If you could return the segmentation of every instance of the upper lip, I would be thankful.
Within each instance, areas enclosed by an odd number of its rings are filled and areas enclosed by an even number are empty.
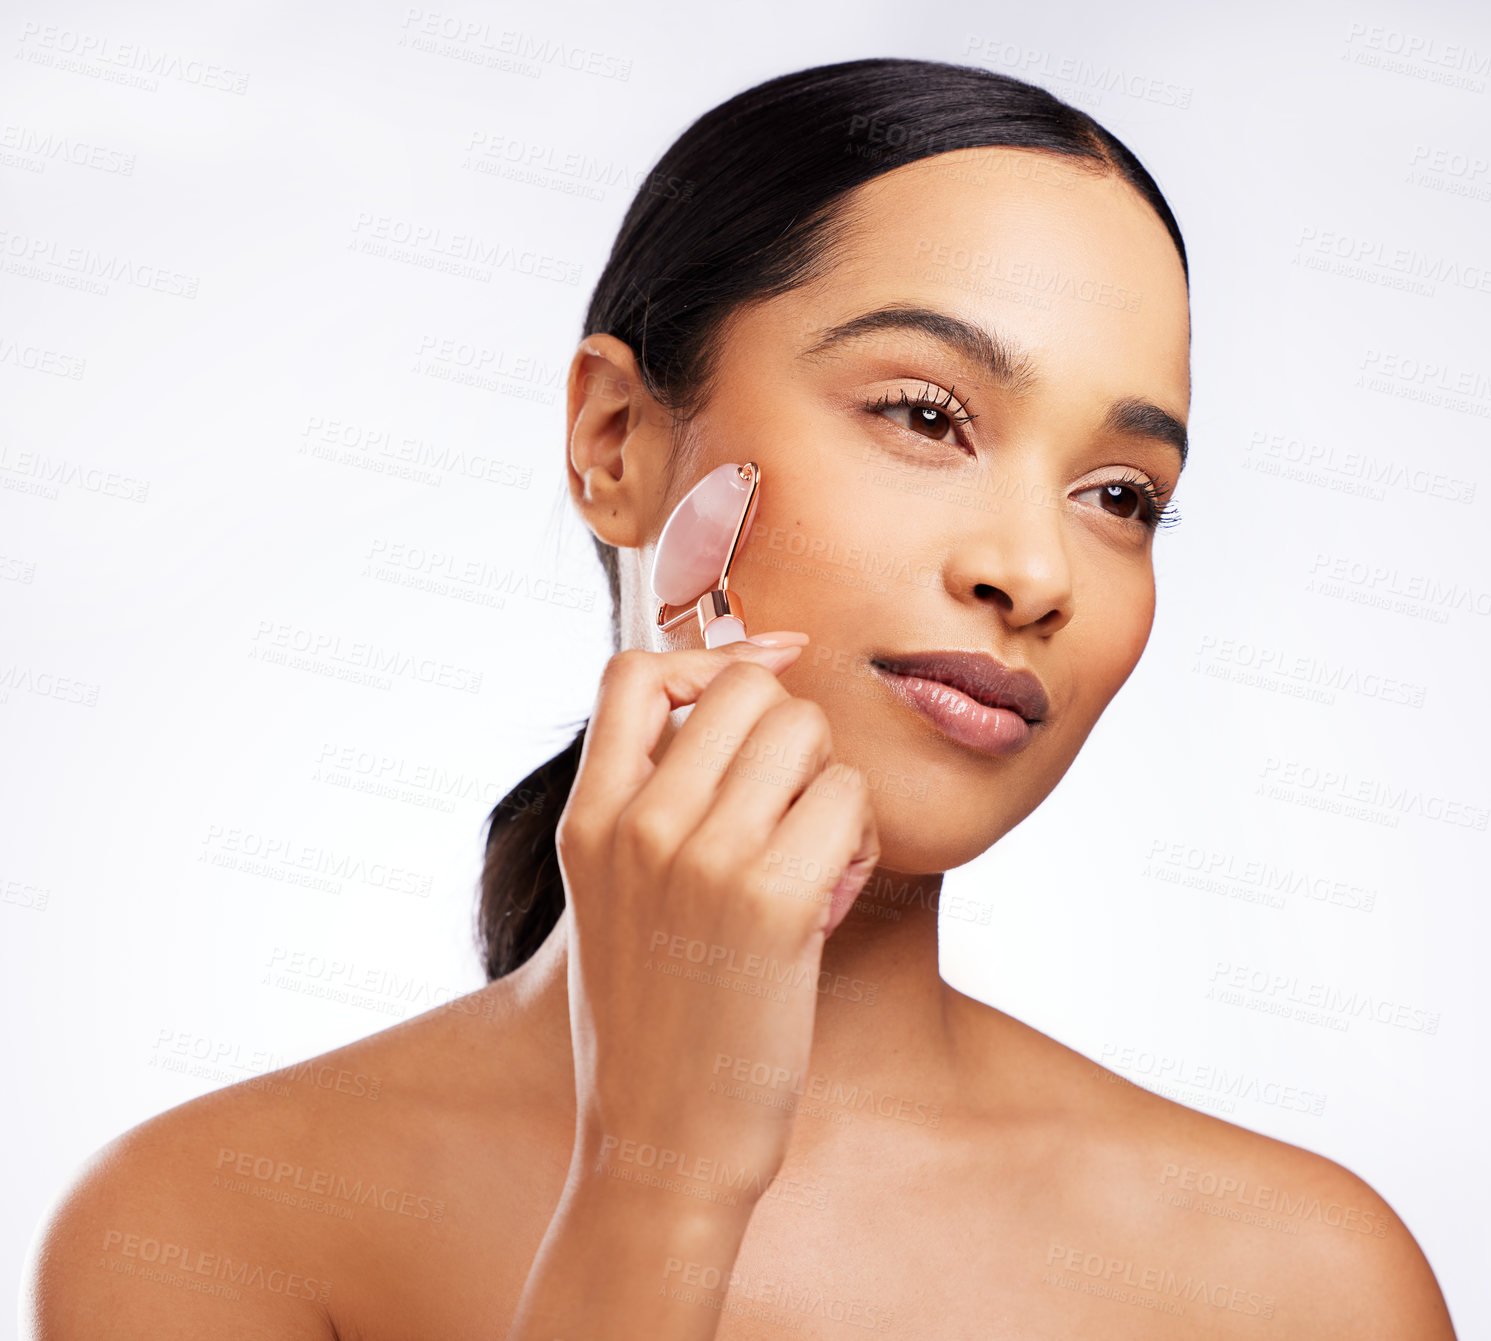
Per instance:
[[[964,693],[983,705],[1011,709],[1030,723],[1043,719],[1050,708],[1043,684],[1030,670],[1012,670],[986,652],[944,650],[940,651],[874,656],[871,662],[895,674],[910,675],[943,683]]]

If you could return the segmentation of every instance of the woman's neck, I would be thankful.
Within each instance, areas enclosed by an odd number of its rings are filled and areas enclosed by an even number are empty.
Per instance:
[[[985,1063],[989,1025],[1004,1018],[948,986],[939,975],[937,933],[942,875],[912,876],[877,869],[842,923],[826,941],[819,968],[813,1043],[803,1087],[837,1094],[874,1095],[876,1103],[946,1105],[955,1095],[967,1098],[987,1074]],[[556,1085],[573,1084],[568,987],[568,920],[563,914],[535,955],[496,985],[505,984],[537,1048],[557,1065]],[[731,989],[699,981],[699,993]],[[656,956],[666,959],[671,947],[662,946]],[[762,1009],[774,1009],[774,1003],[763,999]]]

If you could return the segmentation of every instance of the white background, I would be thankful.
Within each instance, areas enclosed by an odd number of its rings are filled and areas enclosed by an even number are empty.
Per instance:
[[[80,1159],[121,1131],[196,1094],[358,1038],[482,983],[470,933],[485,814],[588,713],[609,642],[605,582],[562,488],[563,380],[587,300],[636,183],[688,122],[734,92],[789,69],[869,55],[930,56],[1021,74],[1088,110],[1136,152],[1167,194],[1189,245],[1194,325],[1192,457],[1177,496],[1182,523],[1156,537],[1159,610],[1150,646],[1064,781],[1032,818],[946,886],[993,903],[990,925],[942,920],[946,978],[1139,1082],[1346,1164],[1386,1196],[1426,1249],[1463,1336],[1488,1335],[1485,1009],[1475,987],[1487,931],[1488,430],[1491,426],[1491,26],[1484,6],[1264,5],[1203,16],[1180,4],[991,7],[987,4],[416,6],[343,1],[317,5],[8,5],[0,29],[0,406],[0,902],[6,1088],[0,1290],[13,1291],[33,1228]],[[405,229],[474,237],[504,260],[465,278],[365,248]],[[319,889],[233,867],[244,851],[273,843],[350,862],[359,874]],[[368,643],[447,682],[396,673],[372,686],[334,677]],[[315,671],[264,658],[279,637],[322,641]],[[157,77],[113,62],[130,43],[169,63]],[[539,60],[487,64],[515,34]],[[527,272],[516,259],[537,253],[578,283]],[[422,590],[446,565],[479,577]],[[411,480],[389,469],[416,452],[427,462]],[[95,261],[119,277],[78,286]]]

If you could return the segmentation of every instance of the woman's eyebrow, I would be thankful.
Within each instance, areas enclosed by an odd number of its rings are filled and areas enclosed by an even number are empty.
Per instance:
[[[798,355],[805,359],[818,358],[844,342],[860,340],[884,330],[906,331],[923,334],[950,348],[991,378],[997,387],[1017,395],[1033,388],[1040,381],[1035,360],[1026,350],[976,324],[944,312],[909,304],[891,304],[816,332],[816,339]]]
[[[1186,425],[1168,412],[1148,401],[1138,397],[1125,397],[1110,404],[1101,427],[1103,431],[1122,435],[1148,438],[1171,447],[1179,454],[1179,469],[1184,470],[1188,453],[1188,434]]]
[[[922,334],[946,346],[989,377],[995,386],[1017,396],[1027,393],[1041,381],[1034,357],[1019,345],[976,324],[944,312],[911,304],[891,304],[815,332],[815,338],[798,356],[806,360],[821,357],[843,343],[861,340],[882,331],[903,331]],[[1189,450],[1186,425],[1161,407],[1140,397],[1130,396],[1110,403],[1100,427],[1103,432],[1147,438],[1169,446],[1178,453],[1182,470]]]

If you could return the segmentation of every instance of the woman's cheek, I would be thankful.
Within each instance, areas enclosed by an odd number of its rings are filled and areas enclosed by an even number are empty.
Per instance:
[[[1097,607],[1100,618],[1087,622],[1093,646],[1084,650],[1079,663],[1091,666],[1094,672],[1091,687],[1099,696],[1096,717],[1118,691],[1136,666],[1148,642],[1155,613],[1155,588],[1151,572],[1128,581],[1116,584]]]

